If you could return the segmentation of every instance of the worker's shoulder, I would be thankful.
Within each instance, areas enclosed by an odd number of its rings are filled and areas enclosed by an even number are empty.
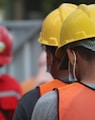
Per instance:
[[[43,120],[47,118],[50,119],[50,115],[52,119],[53,116],[51,115],[55,115],[51,113],[55,113],[53,112],[57,113],[57,108],[56,110],[57,106],[57,96],[56,91],[52,91],[50,92],[49,92],[40,97],[35,106],[34,110],[33,111],[32,118],[35,119],[36,119],[36,117],[38,118],[42,118],[43,116]]]
[[[24,95],[22,97],[20,101],[20,103],[21,101],[23,105],[26,101],[28,103],[32,102],[32,103],[37,101],[40,97],[40,92],[38,87],[28,92]]]
[[[48,92],[39,98],[41,99],[38,100],[38,104],[49,104],[47,105],[52,104],[57,100],[57,91],[55,90],[50,91],[52,92]]]
[[[66,93],[64,92],[68,93],[71,93],[72,90],[72,94],[74,91],[74,93],[80,91],[82,89],[87,88],[88,89],[86,85],[80,82],[75,82],[71,84],[68,84],[68,85],[64,87],[65,86],[57,88],[58,91],[61,92]]]

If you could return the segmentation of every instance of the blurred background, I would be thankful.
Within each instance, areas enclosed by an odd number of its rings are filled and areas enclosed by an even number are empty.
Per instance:
[[[50,12],[56,8],[61,4],[65,2],[73,3],[77,4],[84,3],[89,4],[94,3],[94,0],[0,0],[0,25],[5,25],[12,34],[14,39],[14,45],[13,54],[14,58],[12,63],[4,68],[4,72],[5,71],[11,75],[18,79],[19,82],[21,82],[26,79],[31,77],[35,76],[39,67],[38,62],[40,53],[42,49],[41,45],[38,43],[38,39],[42,23],[45,16]]]

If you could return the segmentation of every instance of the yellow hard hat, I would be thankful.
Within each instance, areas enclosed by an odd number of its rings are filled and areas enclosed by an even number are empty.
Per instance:
[[[63,4],[49,14],[45,19],[43,23],[42,28],[39,39],[39,42],[42,44],[52,46],[58,46],[60,36],[60,32],[62,25],[62,24],[69,14],[74,11],[77,7],[76,5],[68,3],[63,3]]]
[[[88,5],[82,4],[80,5],[79,6],[71,15],[70,13],[70,15],[65,21],[63,24],[61,31],[60,38],[59,46],[56,52],[56,56],[60,58],[64,56],[63,53],[64,55],[62,48],[63,50],[63,46],[65,46],[73,42],[89,38],[91,38],[95,37],[95,4]]]

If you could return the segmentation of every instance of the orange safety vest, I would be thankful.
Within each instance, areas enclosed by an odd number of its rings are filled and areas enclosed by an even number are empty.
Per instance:
[[[67,87],[58,88],[58,92],[59,104],[59,120],[95,120],[95,90],[92,89],[80,83],[74,83],[70,85],[65,86]]]
[[[48,82],[39,86],[40,92],[40,94],[41,96],[46,93],[49,92],[55,88],[56,88],[62,87],[68,84],[63,82],[63,81],[55,79],[55,80]]]

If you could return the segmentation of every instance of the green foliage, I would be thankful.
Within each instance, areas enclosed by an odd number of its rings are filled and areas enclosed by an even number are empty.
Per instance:
[[[46,14],[54,9],[53,8],[53,7],[55,0],[43,0],[42,3],[42,7],[45,14]]]
[[[8,0],[0,0],[0,8],[5,8],[8,2]]]
[[[53,10],[63,3],[71,3],[79,5],[80,4],[90,4],[95,3],[95,0],[42,0],[42,7],[45,15],[49,13],[49,12]]]

